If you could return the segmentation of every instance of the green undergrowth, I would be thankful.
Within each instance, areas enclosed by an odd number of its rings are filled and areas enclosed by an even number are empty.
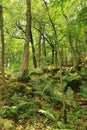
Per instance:
[[[3,103],[5,104],[0,107],[0,129],[11,130],[40,130],[38,129],[45,130],[51,130],[66,129],[81,130],[86,128],[87,126],[86,122],[87,118],[87,114],[86,109],[87,109],[87,105],[86,103],[83,107],[75,100],[79,97],[78,96],[84,100],[86,100],[87,98],[87,73],[87,68],[81,68],[80,71],[76,71],[72,68],[63,68],[62,74],[63,82],[63,86],[60,85],[59,70],[58,68],[54,67],[50,67],[42,70],[37,70],[33,72],[29,75],[30,77],[29,81],[28,82],[20,81],[16,78],[11,78],[11,77],[6,79],[8,84],[7,85],[7,90],[9,94],[8,101]],[[67,120],[67,124],[64,124],[63,119],[63,103],[62,92],[65,91],[65,100],[66,106]]]

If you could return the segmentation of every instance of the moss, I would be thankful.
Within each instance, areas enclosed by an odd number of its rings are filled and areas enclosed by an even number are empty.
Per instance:
[[[15,129],[13,125],[13,121],[12,120],[4,119],[0,118],[0,129],[10,130],[14,130]]]
[[[29,82],[30,79],[32,79],[28,76],[19,76],[17,80],[17,81],[22,82]]]
[[[33,87],[32,87],[27,84],[25,84],[21,82],[10,82],[8,87],[9,95],[11,95],[15,93],[20,93],[24,95],[27,95],[32,93],[33,89]]]

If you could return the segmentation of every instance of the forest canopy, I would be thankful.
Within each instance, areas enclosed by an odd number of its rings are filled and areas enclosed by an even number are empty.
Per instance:
[[[61,0],[52,0],[48,1],[44,0],[33,0],[31,1],[30,20],[30,32],[29,49],[29,69],[32,70],[33,68],[40,67],[44,67],[50,65],[58,65],[60,61],[62,65],[72,65],[77,66],[78,63],[82,62],[82,61],[86,55],[87,43],[87,2],[84,0],[76,0],[78,1],[73,0],[69,1],[70,0],[59,1]],[[23,59],[24,49],[23,51],[25,41],[26,25],[26,1],[24,0],[22,2],[19,0],[7,0],[2,2],[0,2],[2,4],[3,8],[4,27],[5,47],[5,67],[13,72],[15,71],[16,72],[21,70],[22,69]],[[58,58],[58,54],[59,56],[61,58]]]

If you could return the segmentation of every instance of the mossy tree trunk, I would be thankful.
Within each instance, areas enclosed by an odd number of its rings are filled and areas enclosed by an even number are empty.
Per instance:
[[[0,69],[2,76],[2,88],[0,90],[1,90],[0,94],[1,92],[1,98],[7,98],[8,96],[7,90],[6,87],[5,75],[4,64],[4,53],[5,47],[4,40],[4,36],[3,23],[3,12],[1,4],[0,6],[0,47],[1,51],[0,58],[1,67],[0,65],[1,71]]]

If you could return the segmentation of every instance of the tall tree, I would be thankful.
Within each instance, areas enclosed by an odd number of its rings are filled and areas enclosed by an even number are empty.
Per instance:
[[[53,21],[50,14],[49,9],[45,0],[43,0],[46,8],[46,12],[47,11],[50,22],[53,29],[54,36],[55,40],[56,48],[57,48],[57,52],[58,64],[60,68],[61,71],[61,59],[59,45],[59,41],[57,33],[54,22]]]
[[[0,6],[0,38],[1,52],[1,62],[0,60],[1,64],[1,68],[2,80],[2,85],[1,94],[1,98],[7,98],[8,100],[8,92],[6,88],[5,74],[4,65],[4,54],[5,50],[4,37],[3,23],[3,9],[1,5]]]
[[[58,64],[60,69],[60,82],[61,88],[63,86],[62,79],[62,69],[61,58],[59,46],[59,41],[57,33],[54,22],[53,21],[50,14],[49,9],[45,0],[43,0],[46,8],[46,10],[48,14],[49,19],[54,33],[55,44],[56,46],[56,51],[58,60]],[[63,98],[62,96],[63,100],[63,111],[64,123],[67,123],[66,113],[66,109],[65,96],[64,91],[62,94]]]
[[[73,63],[74,67],[77,67],[78,64],[76,55],[75,50],[73,46],[71,33],[70,31],[68,35],[69,38],[69,42],[72,55]]]
[[[29,75],[28,74],[28,70],[29,58],[29,47],[30,37],[31,31],[30,33],[31,23],[31,0],[26,0],[27,7],[26,10],[26,22],[25,35],[24,49],[23,62],[23,66],[22,67],[23,71],[22,75],[25,76]]]
[[[37,68],[37,63],[35,54],[35,50],[33,37],[31,27],[30,29],[30,35],[31,41],[32,51],[32,55],[34,68]]]
[[[41,46],[42,34],[42,23],[41,21],[39,24],[39,30],[40,30],[38,42],[38,65],[37,63],[38,67],[40,67],[41,57]],[[41,20],[42,21],[42,17]]]
[[[69,28],[68,31],[68,37],[71,51],[73,62],[74,67],[77,67],[78,63],[75,51],[72,41],[71,28]],[[63,9],[63,6],[62,9],[62,13],[68,24],[68,26],[71,24],[68,17],[65,13]],[[73,25],[72,24],[72,26],[73,26]]]
[[[85,42],[87,46],[87,28],[86,26],[85,33]]]
[[[1,67],[2,79],[2,83],[5,88],[5,77],[4,64],[4,47],[5,49],[4,42],[4,37],[3,24],[3,19],[2,6],[0,4],[0,42],[1,46],[0,44],[1,48]]]

